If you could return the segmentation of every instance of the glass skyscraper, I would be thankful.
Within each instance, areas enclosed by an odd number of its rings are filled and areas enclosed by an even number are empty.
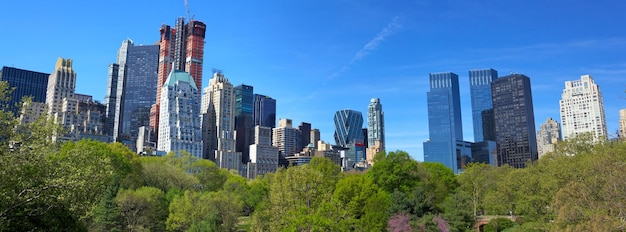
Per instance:
[[[253,121],[253,109],[254,105],[253,86],[241,84],[233,88],[235,96],[235,111],[236,149],[237,152],[241,152],[242,156],[241,163],[246,164],[250,160],[249,151],[249,145],[251,145],[254,140],[251,136],[253,136],[253,130],[254,126]]]
[[[525,167],[527,161],[535,161],[538,157],[532,95],[530,81],[529,77],[521,74],[514,74],[496,79],[492,83],[493,112],[495,120],[495,131],[497,148],[495,161],[498,166],[506,164],[516,168],[521,168]]]
[[[268,96],[258,94],[254,94],[253,118],[255,127],[257,125],[266,127],[275,128],[276,126],[276,100]]]
[[[430,90],[427,95],[429,130],[429,140],[424,143],[424,160],[427,162],[438,162],[444,164],[458,174],[461,152],[457,152],[457,141],[463,141],[459,87],[458,75],[450,72],[444,73],[433,73],[429,74],[430,82]]]
[[[379,98],[372,98],[368,107],[368,113],[367,142],[367,146],[375,146],[377,140],[380,142],[380,151],[385,150],[385,145],[384,122],[384,113],[382,109],[382,105]]]
[[[493,106],[492,102],[491,83],[493,80],[497,79],[498,75],[497,71],[493,69],[483,69],[479,70],[470,70],[469,73],[470,88],[472,111],[473,129],[475,142],[481,142],[486,140],[493,141],[495,140],[493,122],[493,115],[492,111]]]
[[[350,144],[358,143],[363,145],[364,136],[362,131],[363,125],[363,118],[361,112],[353,110],[346,109],[340,110],[335,113],[334,117],[335,131],[334,135],[335,141],[337,146],[346,147]]]
[[[8,88],[14,88],[13,92],[10,94],[10,98],[6,105],[1,105],[0,108],[13,112],[16,117],[19,112],[20,104],[23,97],[30,96],[34,102],[39,102],[43,103],[46,102],[46,93],[48,85],[48,78],[50,74],[31,71],[10,67],[3,67],[0,73],[0,81],[4,81],[8,82]]]

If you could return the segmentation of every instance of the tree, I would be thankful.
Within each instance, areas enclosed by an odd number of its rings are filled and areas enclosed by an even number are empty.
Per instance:
[[[352,174],[340,179],[334,192],[334,198],[338,203],[338,207],[346,211],[342,218],[342,224],[349,230],[355,231],[372,230],[382,231],[386,226],[387,216],[386,212],[390,206],[391,200],[388,194],[382,190],[369,178],[362,174]]]
[[[389,152],[384,158],[379,157],[375,164],[366,174],[381,188],[390,193],[397,189],[405,193],[409,192],[423,180],[421,179],[427,175],[426,170],[416,161],[411,158],[408,153],[401,151],[394,152]]]
[[[167,193],[169,190],[174,188],[184,190],[192,189],[198,186],[198,180],[181,168],[164,161],[161,157],[141,157],[142,169],[141,177],[142,177],[144,185],[158,188]]]
[[[501,232],[506,230],[507,229],[515,227],[516,225],[514,222],[507,218],[496,218],[491,220],[490,220],[488,224],[483,227],[483,231],[488,232]]]
[[[139,188],[136,190],[123,190],[119,191],[116,200],[117,206],[124,223],[125,228],[130,231],[165,231],[165,221],[168,215],[167,204],[167,200],[162,190],[152,187],[147,186]]]

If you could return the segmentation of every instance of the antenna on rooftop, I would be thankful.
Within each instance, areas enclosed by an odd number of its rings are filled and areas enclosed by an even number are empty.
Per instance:
[[[186,10],[187,18],[189,21],[193,21],[193,16],[192,14],[190,18],[190,10],[188,2],[188,0],[184,0],[184,2]]]

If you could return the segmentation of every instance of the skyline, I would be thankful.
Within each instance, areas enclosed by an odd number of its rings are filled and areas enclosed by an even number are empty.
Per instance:
[[[626,32],[616,28],[626,17],[619,11],[626,8],[626,3],[609,1],[591,3],[558,1],[552,2],[510,3],[401,1],[391,4],[381,1],[343,1],[251,3],[206,2],[191,0],[189,4],[193,18],[207,23],[203,69],[220,68],[233,85],[253,85],[256,93],[270,96],[277,101],[277,118],[290,118],[296,123],[307,122],[321,131],[321,139],[328,143],[334,143],[333,115],[337,110],[350,109],[366,113],[370,98],[379,98],[385,113],[386,146],[388,151],[405,150],[417,160],[423,160],[422,143],[428,139],[428,120],[426,102],[429,74],[450,71],[459,75],[463,132],[465,140],[473,141],[473,135],[468,71],[493,67],[502,77],[514,72],[530,76],[534,105],[536,128],[549,117],[559,119],[559,101],[566,81],[579,79],[581,75],[590,74],[602,91],[609,135],[613,136],[618,129],[619,109],[625,108]],[[0,17],[0,27],[18,35],[1,37],[4,55],[0,57],[0,65],[47,73],[51,73],[58,57],[71,58],[76,75],[76,92],[91,95],[102,103],[106,91],[107,67],[114,62],[121,42],[128,37],[138,44],[155,44],[159,39],[159,29],[162,23],[171,24],[177,17],[186,15],[183,1],[83,2],[79,1],[39,2],[5,2],[5,12]],[[202,90],[208,86],[208,78],[203,78]]]

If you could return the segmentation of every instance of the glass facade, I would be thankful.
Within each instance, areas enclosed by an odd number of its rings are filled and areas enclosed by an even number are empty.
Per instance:
[[[380,150],[385,150],[384,117],[384,113],[382,109],[382,105],[379,98],[372,98],[368,107],[368,113],[367,142],[367,146],[374,146],[376,140],[380,141]]]
[[[254,109],[253,115],[254,125],[258,125],[272,128],[276,128],[276,100],[268,96],[258,94],[254,94],[254,102],[253,111]]]
[[[13,112],[16,117],[21,106],[20,103],[23,97],[32,97],[33,102],[46,102],[46,96],[48,81],[50,74],[37,72],[15,68],[9,67],[3,67],[0,73],[0,80],[8,82],[8,88],[14,88],[6,105],[0,105],[0,108]]]
[[[428,115],[429,125],[429,135],[430,139],[424,143],[424,160],[427,162],[437,162],[442,163],[458,174],[459,166],[457,152],[457,141],[462,141],[462,126],[458,75],[450,72],[446,73],[432,73],[429,75],[430,81],[430,90],[427,94]]]
[[[236,136],[235,140],[236,144],[236,151],[242,153],[242,163],[246,164],[250,159],[250,150],[249,145],[251,145],[254,140],[251,138],[254,126],[253,123],[253,109],[254,103],[253,86],[243,85],[234,86],[233,90],[235,95],[235,124]]]
[[[496,165],[500,166],[506,164],[516,168],[521,168],[525,167],[527,161],[535,161],[537,157],[536,133],[530,80],[527,76],[520,74],[514,74],[493,80],[492,85],[493,112],[495,121],[495,130],[497,149],[496,160]]]
[[[131,142],[135,142],[140,126],[149,126],[150,118],[150,106],[156,102],[157,77],[159,45],[150,45],[148,46],[132,46],[128,47],[126,62],[126,70],[122,97],[121,134],[121,138],[130,138]]]
[[[475,142],[479,142],[487,140],[491,141],[495,140],[493,133],[493,122],[492,114],[490,111],[493,107],[492,101],[491,82],[497,78],[498,74],[496,70],[492,69],[484,69],[480,70],[473,70],[469,71],[470,91],[471,97],[474,140]]]
[[[363,118],[361,112],[353,110],[345,109],[336,112],[334,117],[335,131],[334,135],[335,141],[337,146],[345,147],[349,144],[357,143],[362,144],[364,139],[362,128],[363,128]]]

